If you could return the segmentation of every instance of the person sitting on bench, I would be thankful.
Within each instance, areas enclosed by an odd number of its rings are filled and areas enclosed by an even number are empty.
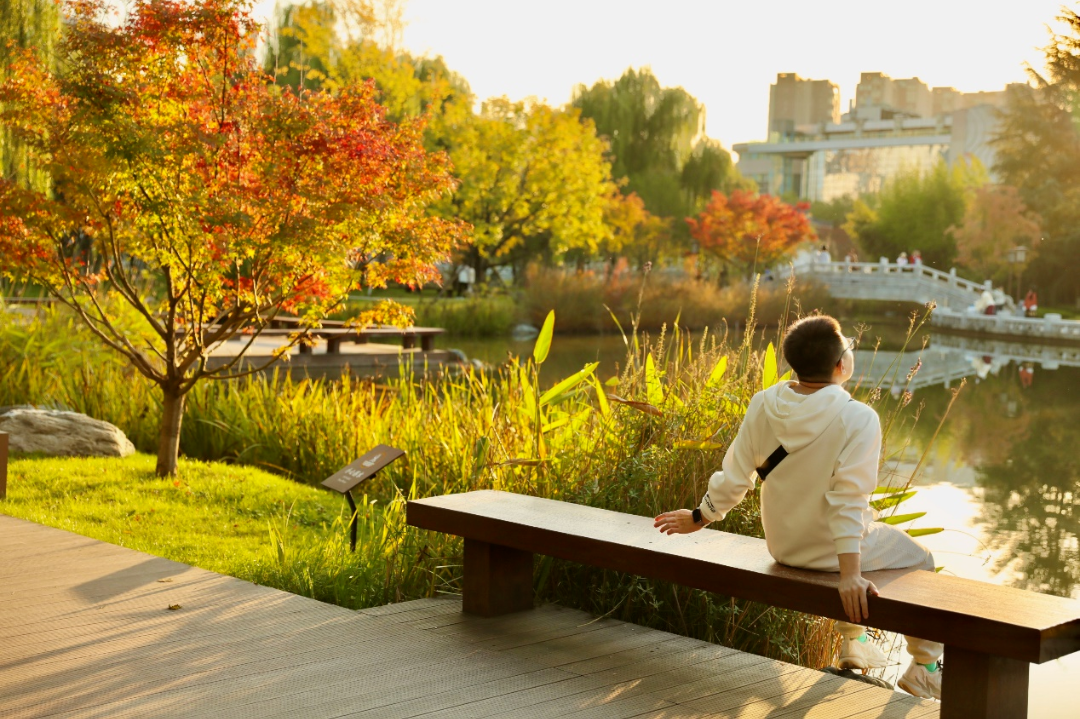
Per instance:
[[[798,380],[781,382],[753,396],[737,435],[725,454],[721,471],[713,474],[699,508],[668,511],[656,517],[654,526],[668,535],[694,532],[714,521],[720,521],[754,487],[755,475],[762,483],[760,499],[762,522],[768,551],[777,562],[797,568],[840,573],[839,593],[849,622],[838,622],[837,627],[843,638],[838,666],[865,670],[886,666],[887,660],[881,649],[868,640],[861,623],[869,617],[867,593],[878,595],[878,589],[861,572],[915,567],[933,571],[935,563],[930,552],[901,529],[876,521],[868,500],[877,485],[881,440],[880,420],[873,408],[853,399],[842,386],[854,374],[853,340],[843,337],[839,323],[828,315],[815,315],[798,320],[787,329],[782,351]],[[907,636],[907,648],[913,660],[897,684],[917,697],[940,699],[942,644]]]

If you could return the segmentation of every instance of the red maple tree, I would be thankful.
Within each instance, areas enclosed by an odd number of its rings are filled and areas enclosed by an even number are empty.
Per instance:
[[[692,237],[698,241],[702,251],[711,253],[723,261],[748,268],[753,267],[765,268],[775,264],[802,242],[814,239],[816,236],[805,213],[809,208],[808,203],[788,204],[774,196],[736,189],[729,195],[714,190],[710,201],[697,217],[687,219]]]
[[[424,151],[421,122],[388,122],[370,84],[348,87],[336,93],[294,92],[276,86],[258,65],[253,52],[259,29],[243,0],[137,0],[122,24],[107,23],[105,0],[75,0],[66,4],[67,19],[54,72],[28,52],[16,57],[0,90],[0,118],[27,147],[29,161],[51,178],[47,193],[0,179],[0,273],[39,284],[73,310],[97,336],[162,388],[163,404],[157,470],[160,475],[175,472],[184,397],[198,381],[238,376],[237,360],[213,370],[206,365],[209,353],[240,332],[250,343],[280,310],[296,311],[314,325],[355,286],[382,287],[389,281],[419,283],[438,277],[432,263],[446,256],[465,234],[464,224],[431,217],[425,207],[455,186],[445,156]],[[364,315],[363,321],[409,321],[405,308],[385,306]],[[143,326],[134,330],[115,313],[117,299],[137,311]]]

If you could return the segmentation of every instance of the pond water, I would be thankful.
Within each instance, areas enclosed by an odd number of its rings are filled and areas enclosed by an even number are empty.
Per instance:
[[[915,473],[916,496],[902,505],[903,512],[928,512],[911,527],[943,527],[946,531],[921,538],[949,574],[1061,596],[1080,598],[1080,424],[1080,348],[981,340],[927,333],[928,348],[900,353],[904,328],[887,325],[869,328],[859,346],[873,346],[875,336],[883,337],[877,354],[861,348],[856,355],[856,381],[881,385],[894,398],[908,388],[914,393],[905,415],[911,417],[920,406],[922,414],[914,430],[898,432],[912,439],[906,448],[889,447],[885,470],[891,484],[902,484]],[[619,334],[594,337],[556,336],[543,375],[548,384],[581,368],[584,363],[599,360],[601,377],[614,375],[625,357],[625,347]],[[1063,719],[1077,716],[1072,688],[1080,679],[1080,654],[1031,668],[1030,717],[1042,719]],[[469,356],[498,364],[509,352],[527,357],[533,342],[494,341],[453,342]],[[955,388],[966,382],[934,442],[930,442]],[[904,664],[885,674],[891,682],[908,662],[897,645],[897,660]],[[922,365],[909,385],[905,376],[921,357]],[[908,346],[922,348],[922,338]]]

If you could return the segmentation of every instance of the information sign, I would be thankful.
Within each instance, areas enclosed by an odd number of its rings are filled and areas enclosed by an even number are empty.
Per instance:
[[[402,450],[383,445],[378,445],[321,483],[323,487],[345,494],[365,480],[370,478],[380,470],[405,454]]]

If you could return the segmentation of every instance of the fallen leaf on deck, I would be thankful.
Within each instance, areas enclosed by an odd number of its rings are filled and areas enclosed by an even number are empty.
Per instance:
[[[167,609],[173,611],[178,610],[182,608],[181,605],[177,604],[172,604],[174,605],[169,605]]]

